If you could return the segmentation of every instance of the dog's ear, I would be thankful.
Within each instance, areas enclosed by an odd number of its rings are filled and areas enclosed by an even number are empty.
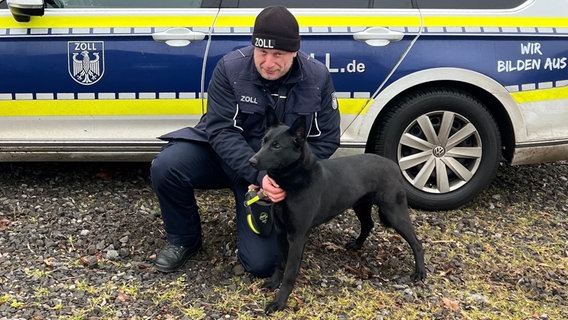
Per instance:
[[[276,114],[275,110],[270,106],[267,106],[265,113],[266,127],[267,128],[273,127],[279,125],[279,121]]]
[[[296,143],[300,145],[304,143],[307,135],[307,131],[306,122],[307,118],[304,114],[296,119],[292,125],[289,130],[289,133],[293,136]]]

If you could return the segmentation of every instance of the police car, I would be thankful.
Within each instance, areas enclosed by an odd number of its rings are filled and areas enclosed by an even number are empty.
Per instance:
[[[523,164],[568,159],[568,2],[556,0],[488,0],[466,1],[444,0],[305,0],[301,1],[219,0],[0,0],[0,161],[58,161],[93,160],[138,161],[151,159],[163,143],[156,136],[186,126],[192,126],[206,110],[207,85],[216,61],[226,52],[248,45],[255,16],[265,5],[284,4],[296,15],[301,28],[302,50],[325,63],[333,76],[342,115],[342,137],[340,153],[372,151],[396,160],[403,172],[411,206],[428,209],[448,209],[464,204],[481,191],[493,178],[500,162]]]

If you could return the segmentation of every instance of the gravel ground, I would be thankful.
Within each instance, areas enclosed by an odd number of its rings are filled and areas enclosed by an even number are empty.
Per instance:
[[[226,190],[202,192],[198,194],[205,234],[204,247],[179,273],[161,274],[152,267],[156,251],[165,244],[157,202],[149,185],[148,164],[76,163],[0,163],[0,319],[254,319],[263,317],[262,309],[273,295],[259,288],[262,281],[244,273],[235,260],[236,243],[231,198]],[[344,251],[343,244],[358,233],[354,215],[347,214],[315,230],[307,247],[302,270],[287,310],[276,314],[274,318],[303,319],[565,319],[568,314],[568,196],[568,162],[550,164],[501,168],[497,179],[485,192],[469,204],[457,210],[442,212],[411,211],[419,237],[423,241],[429,275],[425,283],[413,284],[408,280],[414,264],[409,247],[393,232],[377,226],[363,249],[357,252]]]

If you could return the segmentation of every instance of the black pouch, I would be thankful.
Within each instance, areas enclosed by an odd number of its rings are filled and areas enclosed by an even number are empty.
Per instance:
[[[246,209],[247,215],[247,222],[250,229],[256,234],[265,237],[269,236],[272,232],[273,226],[273,220],[271,210],[272,203],[267,201],[261,200],[259,194],[254,190],[249,190],[245,196],[245,201],[244,205]]]

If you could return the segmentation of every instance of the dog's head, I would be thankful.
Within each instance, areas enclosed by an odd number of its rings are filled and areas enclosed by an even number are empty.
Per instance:
[[[289,127],[279,122],[275,112],[272,108],[268,107],[266,111],[266,125],[267,131],[262,141],[262,147],[254,156],[249,159],[249,163],[258,170],[268,170],[266,171],[276,170],[287,167],[300,160],[302,156],[307,134],[306,119],[303,115],[296,119],[293,124]]]

